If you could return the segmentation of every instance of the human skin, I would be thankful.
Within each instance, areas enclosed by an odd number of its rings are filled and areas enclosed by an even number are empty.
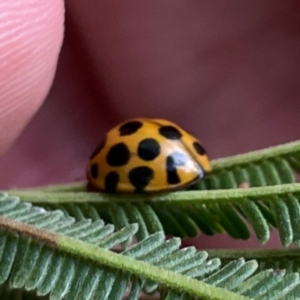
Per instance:
[[[63,2],[59,0],[42,1],[1,0],[0,7],[0,153],[0,188],[21,187],[72,181],[84,178],[87,159],[102,138],[105,131],[119,122],[132,117],[153,117],[170,119],[196,135],[203,143],[211,158],[221,157],[249,151],[298,139],[300,134],[299,118],[300,66],[300,5],[295,1],[243,1],[233,0],[224,2],[218,1],[117,1],[75,0]],[[258,246],[254,239],[245,243],[233,241],[226,237],[208,238],[202,236],[195,241],[201,247],[211,247]],[[66,22],[64,27],[64,4],[66,11]],[[269,246],[277,244],[276,239]]]

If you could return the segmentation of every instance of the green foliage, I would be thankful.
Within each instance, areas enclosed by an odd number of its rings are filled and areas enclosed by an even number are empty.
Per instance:
[[[50,294],[50,299],[120,299],[129,292],[129,299],[137,299],[142,290],[147,293],[151,293],[164,286],[161,299],[188,299],[192,297],[201,297],[201,299],[248,299],[239,295],[250,296],[254,299],[269,299],[269,295],[276,295],[275,299],[280,299],[290,293],[300,296],[300,279],[297,273],[292,273],[285,276],[284,272],[274,272],[270,270],[254,274],[258,267],[257,261],[253,260],[246,261],[242,258],[233,260],[223,266],[219,258],[209,259],[206,251],[198,251],[193,247],[180,249],[180,239],[176,238],[166,240],[161,232],[157,232],[149,236],[142,241],[129,247],[118,254],[104,249],[110,249],[130,239],[138,229],[137,224],[131,224],[119,231],[114,231],[113,225],[106,225],[100,220],[93,222],[86,220],[76,222],[74,218],[64,216],[61,211],[47,212],[28,203],[20,203],[17,197],[7,197],[3,194],[0,203],[0,225],[1,229],[0,244],[0,282],[2,286],[2,290],[8,293],[9,289],[15,289],[15,293],[23,288],[28,291],[35,290],[38,296],[44,296]],[[269,284],[263,288],[257,288],[263,278]],[[285,292],[278,296],[278,289],[284,288]]]
[[[59,209],[79,220],[90,218],[94,220],[102,219],[109,223],[113,223],[118,229],[131,223],[139,223],[139,229],[136,236],[139,241],[155,232],[160,231],[180,237],[194,236],[201,232],[208,235],[213,235],[219,233],[228,233],[232,238],[248,240],[252,229],[260,242],[264,243],[268,241],[273,228],[277,227],[282,245],[287,246],[292,243],[300,244],[300,231],[299,227],[300,213],[300,183],[245,189],[234,189],[207,191],[189,191],[158,195],[142,199],[136,195],[105,195],[97,193],[73,193],[15,192],[23,199],[42,206],[48,209]]]
[[[238,188],[240,184],[245,182],[249,184],[250,187],[260,187],[264,186],[291,183],[295,182],[294,172],[300,173],[300,141],[289,143],[286,144],[235,156],[223,159],[214,160],[212,164],[214,171],[212,175],[200,183],[195,186],[201,189],[219,189]]]
[[[253,232],[261,243],[268,242],[272,229],[277,228],[282,245],[300,244],[300,184],[295,183],[297,174],[300,170],[300,141],[280,146],[213,161],[213,174],[185,191],[151,195],[111,195],[85,192],[85,183],[45,187],[35,189],[8,191],[11,196],[0,201],[0,280],[1,284],[0,295],[8,299],[37,299],[50,295],[50,299],[120,299],[127,293],[127,299],[138,299],[141,292],[151,295],[159,290],[161,299],[290,299],[300,298],[299,259],[298,248],[289,257],[288,250],[260,252],[250,251],[239,252],[218,250],[214,252],[198,251],[193,247],[179,249],[181,241],[178,237],[196,236],[200,233],[211,235],[225,233],[236,239],[248,239]],[[170,234],[177,237],[166,240],[165,236]],[[113,250],[117,245],[120,249],[118,254]],[[34,291],[37,295],[30,293],[26,291]]]

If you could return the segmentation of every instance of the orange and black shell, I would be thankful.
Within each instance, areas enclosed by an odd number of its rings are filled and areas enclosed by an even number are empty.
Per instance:
[[[175,124],[169,121],[161,119],[152,119],[139,118],[129,120],[118,125],[108,132],[104,141],[99,145],[90,158],[87,172],[88,184],[91,189],[109,193],[122,192],[137,192],[135,193],[166,191],[177,189],[190,185],[202,178],[211,171],[211,167],[210,162],[204,149],[199,140]]]

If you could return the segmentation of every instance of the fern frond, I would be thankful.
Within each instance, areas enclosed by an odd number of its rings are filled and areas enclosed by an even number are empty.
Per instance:
[[[208,250],[209,256],[212,258],[218,258],[225,264],[240,257],[242,257],[248,260],[254,260],[259,263],[259,267],[257,271],[262,271],[266,270],[270,268],[277,269],[284,269],[288,272],[300,272],[300,249],[296,248],[285,248],[283,249],[253,249],[249,250],[241,249],[212,250]]]
[[[240,257],[243,257],[248,260],[254,260],[258,262],[259,266],[256,272],[260,274],[268,273],[271,268],[279,270],[284,268],[289,277],[286,276],[286,280],[290,280],[291,282],[290,287],[293,289],[286,295],[284,299],[296,299],[299,297],[294,294],[299,288],[292,288],[296,284],[294,280],[298,281],[297,277],[298,275],[294,272],[299,272],[300,268],[300,249],[281,249],[237,250],[238,249],[233,250],[227,249],[226,251],[222,250],[212,250],[208,251],[210,257],[217,257],[225,264]],[[268,285],[270,281],[270,278],[266,279],[262,278],[261,282],[258,287],[262,290],[266,284]],[[282,284],[282,279],[280,273],[283,271],[278,271],[278,275],[275,275],[274,279],[274,283]],[[278,294],[275,296],[280,296],[282,292],[286,293],[285,288],[281,288],[279,284],[277,291]],[[252,296],[251,292],[244,295],[251,297]]]
[[[164,236],[159,232],[126,250],[120,255],[106,250],[125,241],[136,232],[137,226],[132,224],[124,228],[119,232],[112,232],[106,229],[102,221],[93,222],[86,220],[75,223],[74,218],[67,218],[59,211],[48,213],[27,203],[19,203],[18,198],[11,198],[0,201],[0,226],[2,230],[1,241],[0,282],[4,283],[8,280],[10,287],[17,289],[36,290],[38,295],[44,295],[51,293],[51,299],[94,299],[93,294],[97,295],[95,299],[120,299],[126,291],[131,274],[139,275],[140,281],[146,279],[152,280],[160,278],[164,284],[179,289],[170,275],[179,276],[166,271],[174,269],[180,272],[180,265],[182,272],[201,266],[200,271],[204,274],[208,273],[206,266],[211,264],[206,261],[207,256],[205,252],[201,253],[202,260],[193,247],[189,251],[179,250],[180,240],[174,239],[168,242],[164,242]],[[178,280],[187,285],[186,292],[192,292],[199,296],[205,296],[208,286],[202,283],[202,288],[191,284],[185,276]],[[132,259],[142,257],[144,261],[151,261],[151,265]],[[182,268],[183,260],[187,262],[186,267]],[[193,264],[187,264],[194,257]],[[219,267],[219,263],[215,263],[215,269]],[[162,267],[158,270],[155,265]],[[93,244],[86,244],[92,240]],[[101,248],[96,246],[101,244]],[[212,270],[209,266],[208,271]]]
[[[255,187],[273,185],[292,183],[295,182],[295,173],[300,173],[300,141],[290,142],[285,144],[234,156],[215,160],[212,161],[213,174],[190,188],[203,190],[237,188],[244,183],[251,187]]]
[[[252,228],[261,244],[269,240],[272,228],[278,228],[281,243],[286,246],[292,243],[300,245],[300,228],[299,224],[300,216],[300,184],[287,184],[265,187],[260,187],[248,189],[236,189],[204,191],[189,191],[155,195],[112,195],[96,193],[50,193],[27,191],[14,191],[24,201],[28,201],[49,209],[63,209],[65,213],[73,216],[78,220],[89,218],[94,220],[102,219],[109,223],[114,223],[117,229],[133,222],[140,224],[136,237],[140,240],[157,231],[163,230],[166,234],[171,234],[181,237],[194,236],[202,232],[209,235],[224,232],[237,239],[248,239]]]
[[[35,290],[37,294],[43,296],[49,294],[51,299],[86,299],[122,299],[126,292],[130,293],[130,299],[137,299],[141,291],[152,292],[159,287],[163,288],[162,297],[169,297],[174,295],[179,299],[199,298],[204,299],[219,299],[242,300],[251,298],[243,296],[248,293],[256,295],[251,299],[264,299],[270,295],[276,295],[278,286],[270,284],[257,292],[253,290],[263,275],[259,273],[253,276],[258,266],[257,262],[252,260],[246,261],[241,258],[222,266],[218,258],[209,259],[206,251],[197,251],[193,246],[180,250],[180,239],[174,238],[166,241],[163,234],[159,232],[154,233],[138,243],[127,248],[120,255],[108,249],[127,240],[135,234],[138,226],[134,224],[129,225],[116,232],[112,230],[112,225],[105,225],[102,219],[94,222],[87,220],[76,222],[74,218],[64,216],[61,211],[47,212],[43,209],[36,207],[32,207],[30,203],[19,202],[18,197],[8,197],[3,194],[0,203],[0,284],[7,284],[14,289],[24,288],[29,291]],[[286,277],[282,271],[279,275],[281,279],[280,288],[288,292],[292,291],[295,295],[299,295],[300,278],[297,272],[292,279],[289,273]],[[272,278],[275,272],[271,271],[264,278]],[[287,299],[282,297],[273,299]]]

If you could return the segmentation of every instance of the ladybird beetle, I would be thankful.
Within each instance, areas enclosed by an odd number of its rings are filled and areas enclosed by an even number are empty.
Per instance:
[[[161,119],[152,119],[139,118],[129,120],[120,124],[113,128],[106,134],[106,138],[96,149],[91,156],[89,162],[87,172],[88,185],[90,189],[109,193],[124,192],[132,192],[139,193],[165,191],[177,189],[190,185],[203,178],[205,174],[211,172],[211,165],[204,149],[198,140],[186,131],[169,121]]]

